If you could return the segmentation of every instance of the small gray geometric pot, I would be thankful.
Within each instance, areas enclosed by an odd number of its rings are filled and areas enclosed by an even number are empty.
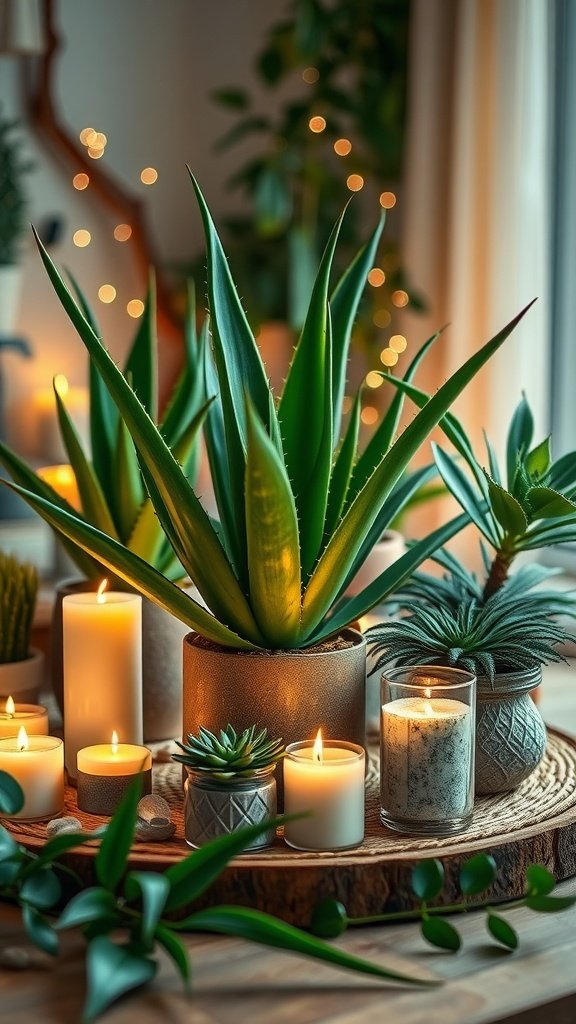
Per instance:
[[[215,780],[202,771],[186,767],[187,779],[185,783],[184,823],[186,843],[197,848],[217,837],[234,832],[241,828],[275,818],[277,809],[276,782],[274,775],[275,764],[257,772],[254,777],[241,779]],[[275,829],[271,828],[252,841],[245,849],[250,850],[261,849],[271,845],[275,837]]]
[[[477,694],[475,790],[477,795],[490,795],[511,790],[517,786],[535,770],[544,755],[546,744],[546,729],[539,710],[528,694],[541,683],[541,669],[537,667],[530,670],[497,674],[492,687],[487,677],[477,677]]]

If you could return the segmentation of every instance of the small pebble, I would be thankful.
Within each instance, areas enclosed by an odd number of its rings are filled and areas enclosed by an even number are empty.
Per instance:
[[[19,970],[28,968],[32,962],[32,958],[29,951],[20,947],[9,947],[0,951],[0,967]]]
[[[50,820],[46,827],[46,832],[48,837],[53,837],[60,834],[82,832],[82,824],[76,817],[70,816],[65,816]]]
[[[171,811],[170,806],[164,798],[155,794],[150,794],[145,796],[139,801],[138,808],[138,814],[141,819],[146,822],[152,822],[154,818],[170,819]]]
[[[146,821],[141,818],[137,820],[135,832],[135,838],[140,841],[148,842],[161,841],[169,838],[175,833],[175,825],[167,818],[154,817],[153,821]]]

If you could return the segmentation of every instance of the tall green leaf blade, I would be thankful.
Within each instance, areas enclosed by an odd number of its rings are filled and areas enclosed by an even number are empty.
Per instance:
[[[524,394],[513,415],[507,437],[506,448],[507,481],[509,490],[513,488],[518,456],[528,454],[532,440],[534,425],[531,410]]]
[[[432,447],[434,458],[440,474],[447,488],[481,533],[490,543],[493,547],[497,548],[499,544],[499,537],[491,516],[482,499],[478,494],[465,474],[457,463],[445,452],[433,442]]]
[[[185,334],[193,337],[185,344],[186,360],[185,365],[164,413],[159,429],[171,449],[180,438],[188,423],[194,416],[208,396],[205,386],[203,374],[204,358],[204,349],[208,342],[207,320],[199,338],[196,337],[195,322],[193,329],[187,327],[189,318],[196,315],[187,311],[185,323]]]
[[[151,600],[209,639],[224,646],[240,649],[253,649],[254,645],[229,629],[146,562],[120,544],[79,519],[29,491],[7,481],[4,483],[21,496],[53,527],[63,533],[122,579]]]
[[[331,473],[325,522],[325,536],[330,537],[341,517],[350,481],[357,450],[360,425],[361,403],[363,388],[361,387],[358,392],[350,413],[349,423]]]
[[[346,372],[350,342],[353,328],[361,298],[365,288],[369,271],[374,265],[377,250],[385,220],[385,212],[382,211],[377,225],[372,234],[338,282],[330,299],[332,315],[333,345],[332,386],[333,414],[333,437],[335,446],[340,436],[342,407],[346,381]]]
[[[124,375],[131,383],[132,387],[149,416],[156,422],[158,411],[157,350],[156,321],[156,294],[154,274],[151,270],[149,279],[143,314],[139,321],[138,328],[125,365]]]
[[[115,516],[122,542],[127,543],[133,531],[145,498],[145,493],[136,450],[128,429],[123,419],[119,417],[117,439],[113,470],[115,501]]]
[[[125,872],[128,856],[132,845],[138,812],[138,804],[142,794],[142,775],[137,775],[122,797],[106,829],[94,862],[96,875],[101,886],[114,892]]]
[[[300,551],[296,508],[285,467],[254,408],[248,403],[247,416],[248,432],[247,436],[248,444],[246,466],[246,524],[251,606],[266,642],[272,647],[295,647],[300,627],[301,597]]]
[[[467,384],[505,340],[527,311],[528,305],[518,316],[468,360],[438,391],[407,427],[377,467],[348,510],[325,549],[314,571],[305,593],[303,607],[303,635],[311,633],[327,612],[346,577],[362,543],[362,539],[375,521],[388,494],[420,446]]]

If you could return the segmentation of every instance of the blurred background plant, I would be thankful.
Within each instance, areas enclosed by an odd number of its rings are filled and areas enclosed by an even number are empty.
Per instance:
[[[23,179],[33,168],[33,163],[22,156],[22,142],[16,133],[20,121],[4,118],[0,108],[0,266],[11,266],[18,263],[19,243],[29,229],[26,217],[27,199]]]
[[[14,557],[0,553],[0,664],[17,662],[28,658],[30,653],[30,634],[38,587],[38,576],[34,566],[19,561]]]

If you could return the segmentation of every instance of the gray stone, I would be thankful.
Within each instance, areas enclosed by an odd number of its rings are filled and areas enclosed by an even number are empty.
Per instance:
[[[171,813],[170,804],[162,797],[155,794],[150,794],[145,796],[139,801],[138,808],[138,815],[144,822],[151,822],[155,819],[170,819]]]
[[[167,818],[158,818],[154,819],[154,823],[138,818],[136,823],[135,836],[136,840],[144,842],[149,842],[162,841],[170,838],[175,833],[175,825]]]
[[[47,823],[46,830],[47,836],[50,838],[60,834],[82,832],[83,828],[81,823],[76,817],[70,816],[65,816],[53,819]]]

